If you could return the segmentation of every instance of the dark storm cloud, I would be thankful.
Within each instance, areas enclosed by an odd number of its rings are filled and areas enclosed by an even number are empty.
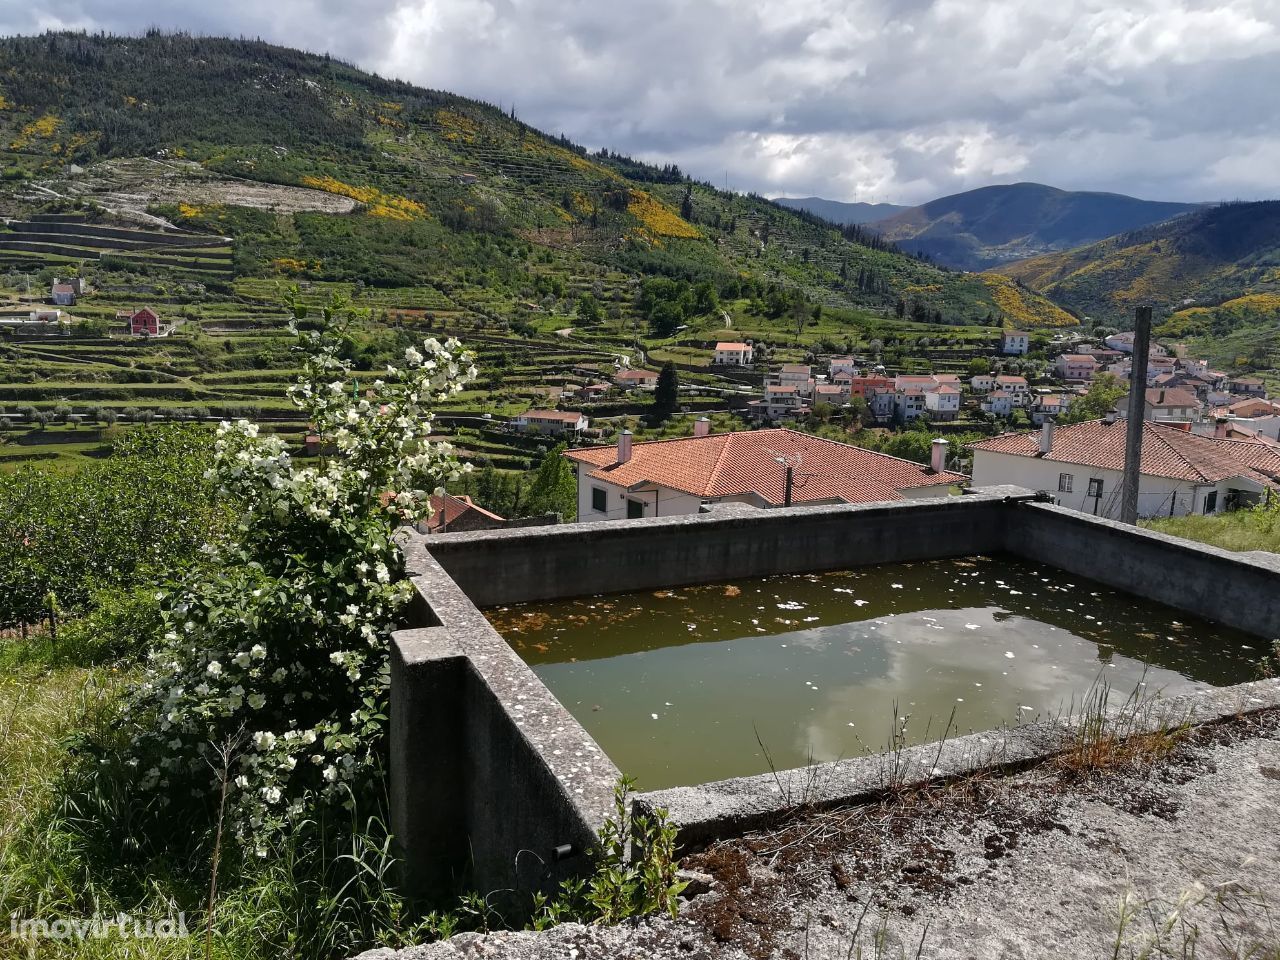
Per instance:
[[[253,36],[341,56],[380,73],[516,106],[522,118],[544,129],[660,161],[674,160],[696,175],[763,192],[915,201],[992,182],[1033,179],[1073,188],[1107,189],[1171,199],[1273,196],[1280,141],[1280,0],[1132,0],[1121,8],[1107,0],[637,0],[621,4],[599,0],[228,0],[222,3],[146,0],[0,0],[0,30],[17,33],[64,27],[130,32],[154,25],[197,32]]]

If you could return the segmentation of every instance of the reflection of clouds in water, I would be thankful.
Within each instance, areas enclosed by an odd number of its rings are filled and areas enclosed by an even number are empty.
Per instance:
[[[888,742],[892,725],[892,705],[896,699],[900,715],[911,714],[908,733],[914,740],[939,739],[955,706],[955,735],[1069,711],[1102,675],[1120,700],[1145,680],[1146,692],[1174,692],[1201,686],[1172,671],[1149,666],[1073,635],[1069,631],[990,607],[913,613],[804,632],[787,637],[789,643],[815,650],[838,650],[851,643],[861,647],[864,656],[875,652],[873,669],[859,670],[849,683],[823,686],[817,707],[797,725],[795,747],[801,754],[810,750],[817,761],[850,756],[867,747],[879,748]]]

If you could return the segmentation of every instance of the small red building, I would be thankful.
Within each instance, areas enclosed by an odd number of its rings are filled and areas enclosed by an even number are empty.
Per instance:
[[[142,335],[159,336],[163,329],[158,315],[148,307],[144,307],[131,314],[129,322],[131,335]]]

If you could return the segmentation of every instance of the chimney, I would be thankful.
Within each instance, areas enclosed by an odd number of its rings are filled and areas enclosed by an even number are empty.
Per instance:
[[[617,456],[616,463],[619,465],[626,463],[630,460],[632,452],[632,434],[630,430],[624,430],[620,435],[617,450]]]
[[[1227,439],[1229,434],[1230,422],[1228,418],[1224,417],[1219,417],[1215,420],[1214,437],[1217,439]]]
[[[949,445],[948,441],[942,438],[936,438],[932,441],[931,450],[931,468],[934,473],[940,473],[945,471],[946,465],[947,449]]]
[[[1053,446],[1053,438],[1055,429],[1055,425],[1052,419],[1046,418],[1043,422],[1039,440],[1039,451],[1041,456],[1046,456],[1052,452]]]
[[[711,424],[710,419],[703,417],[694,422],[694,437],[704,437],[709,436]]]

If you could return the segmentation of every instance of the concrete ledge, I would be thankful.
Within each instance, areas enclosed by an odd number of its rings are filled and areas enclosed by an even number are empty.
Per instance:
[[[1009,772],[1048,760],[1072,746],[1082,718],[1077,716],[957,737],[940,744],[927,744],[852,760],[819,764],[767,774],[644,793],[635,797],[635,809],[648,815],[664,809],[678,830],[678,841],[684,853],[782,821],[798,811],[860,805],[878,801],[894,788],[916,788],[977,775]],[[1112,710],[1119,734],[1137,735],[1189,724],[1202,724],[1280,707],[1280,679],[1269,679],[1143,703],[1134,716],[1121,717]]]

